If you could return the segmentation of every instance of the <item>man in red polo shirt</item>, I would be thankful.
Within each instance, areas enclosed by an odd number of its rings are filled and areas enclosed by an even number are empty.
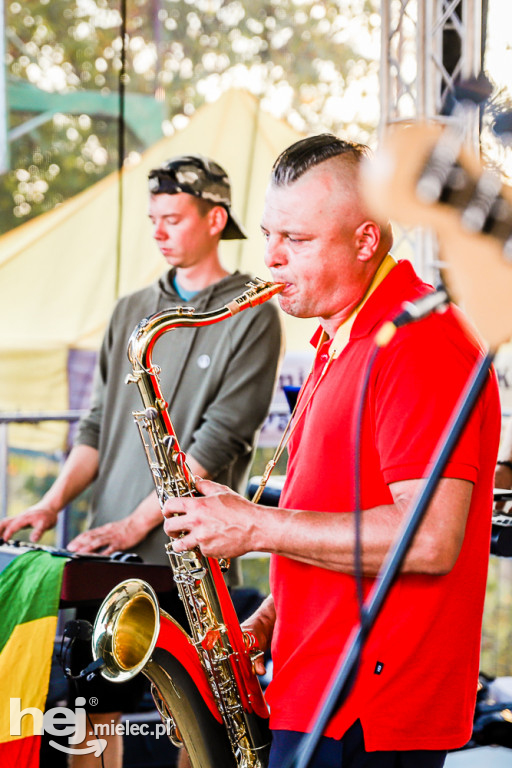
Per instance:
[[[374,358],[376,330],[399,312],[403,301],[413,301],[433,289],[418,278],[408,261],[396,263],[388,253],[392,243],[391,230],[372,221],[358,192],[358,172],[367,149],[325,134],[295,143],[277,159],[267,193],[262,222],[267,263],[275,280],[287,284],[278,299],[283,310],[298,317],[318,317],[320,327],[314,339],[317,352],[310,376],[301,391],[289,443],[289,464],[279,509],[257,506],[209,480],[197,482],[203,498],[170,500],[166,505],[165,531],[172,537],[186,530],[187,534],[172,544],[176,552],[198,546],[208,556],[237,556],[249,551],[271,552],[271,594],[245,627],[252,629],[264,649],[271,641],[275,673],[267,693],[274,736],[270,767],[280,767],[303,734],[311,730],[315,715],[346,642],[359,619],[354,567],[354,501],[355,421],[364,375],[368,375],[367,397],[360,426],[363,590],[367,594],[431,465],[432,456],[472,370],[484,350],[456,307],[401,329]],[[477,686],[481,624],[489,550],[493,481],[500,431],[499,397],[493,372],[449,461],[428,511],[383,610],[364,647],[357,677],[350,694],[327,726],[312,766],[331,768],[441,768],[447,751],[462,746],[470,738]]]

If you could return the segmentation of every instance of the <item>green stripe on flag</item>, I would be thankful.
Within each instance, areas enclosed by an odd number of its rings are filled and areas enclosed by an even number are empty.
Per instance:
[[[36,551],[20,555],[4,569],[0,575],[0,653],[17,625],[41,618],[57,615],[60,597],[63,570],[66,562],[66,558],[53,556],[45,551]]]

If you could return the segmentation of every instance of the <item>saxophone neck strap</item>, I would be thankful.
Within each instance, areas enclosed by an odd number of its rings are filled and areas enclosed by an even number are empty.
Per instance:
[[[298,407],[301,400],[302,388],[282,435],[273,457],[267,464],[257,489],[252,499],[252,503],[258,503],[272,473],[292,435],[299,423],[321,382],[335,359],[337,359],[348,343],[353,325],[358,314],[368,299],[396,265],[396,260],[388,253],[379,266],[367,290],[362,299],[347,319],[340,325],[335,334],[330,345],[328,358],[321,373],[304,404],[298,412]],[[329,337],[325,330],[320,335],[316,348],[315,358],[323,344],[327,342]],[[314,367],[315,359],[314,359],[306,380],[310,377]]]

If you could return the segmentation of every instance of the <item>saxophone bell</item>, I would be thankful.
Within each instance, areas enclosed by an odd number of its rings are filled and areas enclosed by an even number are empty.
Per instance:
[[[133,579],[120,583],[107,596],[101,606],[95,622],[92,639],[94,660],[100,658],[106,663],[101,673],[105,678],[114,682],[124,682],[132,678],[143,670],[155,646],[160,630],[160,612],[158,606],[158,600],[151,586],[145,582]]]
[[[159,607],[158,598],[150,585],[139,579],[130,579],[119,584],[107,595],[98,613],[94,627],[92,641],[94,659],[101,659],[105,665],[101,670],[102,676],[114,683],[126,682],[141,672],[151,681],[151,693],[170,740],[177,747],[186,746],[192,768],[236,768],[237,764],[221,715],[194,645],[189,636],[175,620]]]

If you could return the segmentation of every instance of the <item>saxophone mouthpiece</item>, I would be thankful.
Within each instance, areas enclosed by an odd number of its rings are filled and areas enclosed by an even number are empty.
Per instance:
[[[255,278],[255,282],[250,282],[246,284],[248,290],[238,297],[234,299],[226,305],[232,315],[250,306],[253,307],[265,302],[284,289],[285,283],[276,283]]]

